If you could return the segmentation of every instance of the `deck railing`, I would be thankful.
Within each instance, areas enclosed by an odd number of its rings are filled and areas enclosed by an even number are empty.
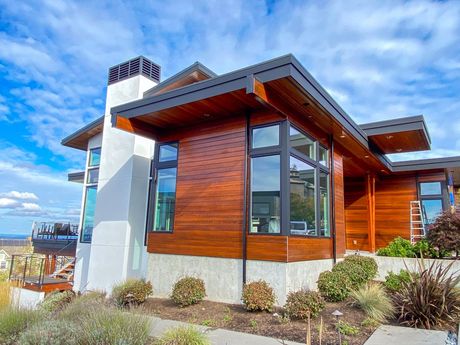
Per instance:
[[[34,222],[32,228],[32,239],[47,240],[77,240],[79,233],[78,229],[78,225],[69,223],[42,222]]]

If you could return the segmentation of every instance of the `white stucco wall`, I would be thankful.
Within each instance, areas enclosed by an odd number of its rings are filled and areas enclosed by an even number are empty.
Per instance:
[[[147,256],[144,239],[150,165],[154,149],[154,141],[125,132],[112,127],[110,109],[115,106],[142,98],[143,92],[155,85],[153,81],[143,76],[137,76],[108,85],[102,144],[101,157],[94,226],[88,270],[87,290],[101,290],[110,291],[115,284],[131,277],[138,278],[145,277],[147,265]]]
[[[44,300],[45,294],[44,292],[38,292],[22,288],[12,287],[11,290],[11,296],[13,305],[18,306],[24,308],[32,308],[30,309],[36,308],[39,303]]]
[[[236,259],[218,258],[182,255],[160,254],[149,254],[147,279],[152,283],[155,297],[169,298],[174,283],[184,276],[194,276],[204,280],[207,293],[207,299],[227,303],[241,303],[242,283],[242,259]],[[288,263],[248,260],[246,274],[248,282],[260,280],[265,280],[274,289],[277,300],[277,305],[284,305],[288,293],[302,288],[315,290],[318,277],[321,272],[332,268],[332,260],[319,260]]]

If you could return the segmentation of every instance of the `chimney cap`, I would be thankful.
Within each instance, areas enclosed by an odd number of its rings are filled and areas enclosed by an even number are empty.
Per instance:
[[[161,82],[160,81],[160,77],[161,69],[160,65],[156,64],[142,55],[109,68],[108,77],[108,85],[113,84],[119,81],[127,79],[131,77],[139,75],[143,75],[148,78],[157,83]]]

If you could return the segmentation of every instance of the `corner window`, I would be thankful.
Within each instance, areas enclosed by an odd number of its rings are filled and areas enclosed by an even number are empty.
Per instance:
[[[319,179],[320,209],[320,235],[323,236],[330,237],[329,209],[330,211],[329,202],[330,204],[329,195],[330,183],[329,174],[321,171]]]
[[[99,175],[99,168],[101,156],[101,148],[90,148],[88,155],[88,162],[86,172],[84,203],[82,220],[80,241],[84,243],[91,243],[94,224],[94,219],[97,195],[97,190]]]
[[[251,159],[251,172],[252,170],[251,187],[252,194],[251,201],[251,226],[250,231],[254,233],[280,233],[281,227],[280,218],[280,155],[273,155],[271,156],[255,157]]]
[[[149,203],[149,207],[147,219],[147,230],[155,232],[172,232],[174,227],[174,221],[176,197],[177,164],[178,160],[178,142],[174,143],[160,144],[156,146],[155,156],[152,162]]]
[[[325,148],[321,146],[319,148],[319,163],[326,167],[329,167],[329,151]]]
[[[280,141],[279,137],[280,129],[279,125],[273,125],[267,126],[252,129],[252,148],[259,148],[275,146],[279,146]]]
[[[299,131],[295,127],[290,126],[290,131],[289,135],[290,147],[296,150],[302,154],[313,160],[316,160],[316,142],[311,139]]]

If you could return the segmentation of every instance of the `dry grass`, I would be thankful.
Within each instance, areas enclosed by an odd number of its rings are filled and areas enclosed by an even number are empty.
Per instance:
[[[383,287],[377,283],[370,283],[356,290],[351,292],[351,296],[354,300],[353,305],[354,305],[365,311],[369,318],[379,322],[383,322],[393,317],[394,313],[394,307],[390,297],[386,293]]]
[[[8,308],[11,304],[11,286],[10,282],[6,281],[2,281],[1,283],[0,281],[0,310],[2,310]]]

